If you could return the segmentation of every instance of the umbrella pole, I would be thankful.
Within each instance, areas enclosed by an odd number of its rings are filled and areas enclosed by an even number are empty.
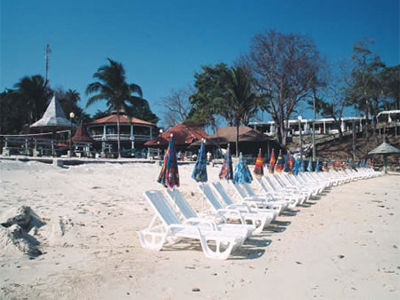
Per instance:
[[[387,155],[384,155],[384,173],[387,174]]]

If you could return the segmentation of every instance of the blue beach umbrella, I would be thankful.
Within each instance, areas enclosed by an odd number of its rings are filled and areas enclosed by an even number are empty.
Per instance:
[[[315,168],[315,172],[320,172],[321,170],[321,166],[319,160],[319,159],[318,157]]]
[[[304,160],[302,158],[300,159],[300,163],[299,172],[302,173],[300,172],[305,172]]]
[[[310,156],[307,169],[308,172],[312,172],[313,171],[312,164],[312,159]]]
[[[235,168],[234,172],[233,181],[234,183],[238,183],[242,184],[247,183],[251,183],[253,179],[253,178],[245,160],[245,158],[244,160],[241,152],[240,154],[239,161]]]
[[[358,163],[359,168],[363,168],[364,164],[362,159],[360,159],[359,164]]]
[[[165,187],[174,188],[175,186],[179,187],[179,174],[178,169],[176,152],[174,144],[173,135],[171,135],[168,148],[165,155],[163,164],[157,182],[162,183]]]
[[[232,159],[230,149],[230,147],[228,143],[228,147],[226,152],[224,161],[223,165],[219,174],[219,177],[220,179],[233,180],[233,172]]]
[[[350,158],[348,162],[349,164],[349,169],[352,170],[354,169],[353,166],[352,158],[351,160]]]
[[[300,167],[299,161],[300,160],[296,159],[293,166],[293,173],[294,175],[298,175]]]
[[[207,182],[208,178],[207,173],[207,162],[204,139],[203,138],[201,144],[196,163],[195,164],[192,174],[192,178],[197,182]]]

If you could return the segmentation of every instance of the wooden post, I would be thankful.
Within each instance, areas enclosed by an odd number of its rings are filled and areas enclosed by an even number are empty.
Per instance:
[[[355,146],[356,140],[356,136],[355,125],[355,121],[353,118],[352,123],[352,144],[353,160],[355,163],[356,159],[356,144]]]

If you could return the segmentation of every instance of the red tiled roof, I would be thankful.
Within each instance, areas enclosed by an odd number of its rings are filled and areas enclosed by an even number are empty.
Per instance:
[[[82,125],[79,125],[75,134],[72,138],[72,141],[75,142],[93,142],[93,139],[88,136],[86,131],[83,127]]]
[[[126,114],[121,114],[120,117],[120,123],[127,123],[142,124],[152,126],[156,126],[155,124],[142,120],[138,119],[132,116],[130,122],[129,119]],[[94,124],[113,123],[117,123],[117,118],[116,114],[112,114],[96,120],[95,120],[87,124]]]
[[[154,139],[145,143],[145,146],[167,146],[170,139],[170,135],[173,134],[175,145],[188,145],[203,138],[207,138],[207,133],[203,129],[192,127],[183,124],[179,124],[169,129]]]

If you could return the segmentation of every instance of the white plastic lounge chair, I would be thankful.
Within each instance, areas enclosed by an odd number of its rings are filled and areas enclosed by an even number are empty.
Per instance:
[[[217,194],[222,201],[228,206],[237,208],[242,211],[249,212],[253,211],[258,212],[270,213],[274,221],[279,214],[280,206],[276,205],[274,210],[274,203],[268,204],[268,202],[264,202],[256,203],[248,201],[245,201],[241,203],[235,203],[220,182],[213,182],[212,185]]]
[[[272,220],[271,214],[267,214],[259,212],[247,212],[241,211],[236,208],[228,206],[223,207],[209,185],[205,184],[197,186],[198,187],[214,211],[219,213],[223,213],[226,218],[239,220],[243,224],[249,223],[255,225],[256,228],[254,232],[259,234],[263,230],[265,226],[269,225]]]
[[[179,211],[184,219],[192,223],[197,222],[200,224],[206,224],[211,223],[219,229],[217,230],[226,231],[235,231],[239,230],[241,232],[246,231],[246,238],[252,234],[255,229],[255,225],[235,223],[233,224],[228,224],[226,219],[223,214],[218,214],[198,215],[192,208],[178,189],[167,189],[166,191],[168,196],[175,206]]]
[[[317,187],[311,186],[305,182],[302,186],[286,184],[278,174],[273,174],[272,176],[275,181],[279,187],[283,190],[285,190],[292,191],[297,194],[300,194],[306,197],[305,200],[300,202],[301,203],[308,200],[311,196],[312,195],[316,195],[318,191]]]
[[[268,192],[271,191],[277,197],[283,198],[286,199],[290,199],[289,208],[293,208],[299,204],[301,204],[307,199],[307,195],[296,190],[290,189],[284,189],[281,187],[277,187],[277,186],[269,175],[265,176],[263,176],[260,181],[260,185],[262,186],[263,190]]]
[[[237,194],[242,200],[242,202],[249,203],[261,203],[262,206],[268,206],[266,207],[272,206],[272,208],[279,210],[279,214],[288,207],[290,202],[288,198],[279,197],[275,194],[274,198],[269,194],[263,194],[259,195],[254,193],[250,186],[246,184],[242,184],[234,183],[233,185],[234,189]]]
[[[169,243],[175,243],[181,239],[192,239],[199,240],[204,254],[206,257],[214,259],[227,259],[233,250],[240,246],[244,240],[243,236],[232,234],[232,232],[225,232],[216,230],[209,230],[194,226],[189,223],[183,224],[168,203],[160,191],[147,191],[143,194],[155,212],[156,213],[149,226],[145,229],[138,232],[139,239],[142,247],[153,250],[161,250],[164,244]],[[209,242],[215,242],[215,249],[209,246]],[[161,221],[161,225],[156,225],[157,220]]]
[[[294,207],[302,201],[303,201],[304,197],[304,196],[298,194],[293,191],[280,190],[275,187],[276,186],[271,186],[265,181],[265,177],[259,178],[261,177],[257,177],[255,181],[257,183],[258,183],[264,193],[268,195],[272,195],[272,197],[278,201],[282,201],[280,202],[286,201],[287,203],[286,207],[294,208]],[[255,193],[250,190],[250,188],[245,189],[248,191],[249,195],[251,195]]]

